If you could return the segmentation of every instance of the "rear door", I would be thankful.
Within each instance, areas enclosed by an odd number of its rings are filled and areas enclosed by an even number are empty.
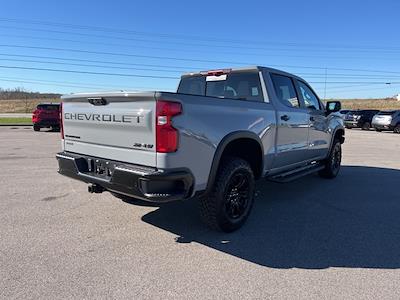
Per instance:
[[[325,157],[329,150],[331,137],[331,134],[328,129],[329,129],[328,118],[325,113],[325,110],[323,106],[315,92],[304,82],[296,79],[296,84],[301,100],[308,112],[309,116],[309,125],[308,148],[309,150],[307,155],[308,159],[318,159],[322,157]]]
[[[277,111],[277,127],[276,150],[276,159],[275,157],[273,168],[283,168],[303,161],[307,159],[308,141],[308,136],[309,116],[308,111],[301,106],[294,83],[293,79],[290,77],[278,74],[274,74],[270,74],[275,94],[274,100]]]
[[[118,93],[102,95],[80,95],[64,98],[63,102],[64,150],[80,154],[113,160],[149,166],[156,166],[155,131],[155,124],[154,120],[156,103],[153,93]]]

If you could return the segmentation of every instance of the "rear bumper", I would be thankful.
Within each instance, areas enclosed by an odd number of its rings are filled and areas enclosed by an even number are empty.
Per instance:
[[[181,169],[165,171],[152,168],[129,164],[92,157],[80,155],[68,152],[61,152],[56,155],[59,166],[58,172],[63,175],[88,183],[100,186],[106,190],[152,202],[166,202],[185,199],[190,197],[193,189],[193,177],[189,170]]]
[[[373,122],[372,127],[379,130],[387,130],[392,131],[394,128],[394,126],[392,126],[389,124],[378,124],[374,123]]]
[[[34,125],[39,126],[45,127],[56,126],[60,126],[60,121],[58,120],[48,119],[50,120],[42,119],[44,120],[39,120],[35,122],[33,122]]]

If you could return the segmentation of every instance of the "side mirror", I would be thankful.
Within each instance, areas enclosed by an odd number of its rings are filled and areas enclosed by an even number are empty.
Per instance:
[[[326,103],[326,107],[327,115],[328,115],[334,112],[337,112],[341,110],[341,102],[339,101],[329,101]]]

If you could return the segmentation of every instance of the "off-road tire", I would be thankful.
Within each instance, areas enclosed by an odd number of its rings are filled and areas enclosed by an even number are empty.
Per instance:
[[[393,131],[395,133],[400,134],[400,124],[396,125]]]
[[[370,130],[371,126],[372,125],[368,122],[365,122],[362,126],[362,130]]]
[[[226,157],[221,163],[213,186],[209,194],[200,197],[199,202],[201,219],[210,227],[215,230],[226,232],[231,232],[240,228],[245,222],[250,213],[254,201],[255,181],[253,172],[248,162],[240,158],[234,157]],[[236,185],[241,179],[243,182]],[[234,215],[236,210],[237,216]]]
[[[339,172],[341,163],[342,153],[340,140],[336,138],[333,143],[330,153],[328,157],[324,162],[325,166],[322,170],[318,172],[319,176],[323,177],[324,178],[332,179],[336,177]]]

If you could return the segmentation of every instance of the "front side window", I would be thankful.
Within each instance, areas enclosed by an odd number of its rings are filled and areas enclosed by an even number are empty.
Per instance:
[[[275,74],[271,74],[271,78],[273,83],[274,89],[278,99],[281,102],[285,105],[290,107],[299,108],[300,104],[297,95],[293,82],[291,78],[286,76]]]
[[[318,110],[322,109],[320,107],[320,104],[318,98],[312,90],[304,83],[300,81],[297,81],[299,86],[300,92],[303,99],[306,107],[310,109]]]

